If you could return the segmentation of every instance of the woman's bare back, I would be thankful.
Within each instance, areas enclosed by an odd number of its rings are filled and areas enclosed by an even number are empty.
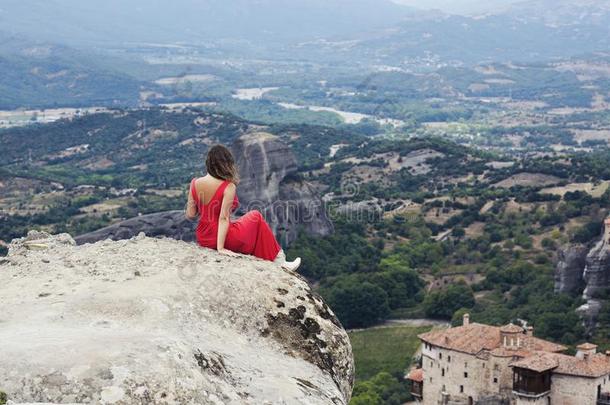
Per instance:
[[[213,177],[209,175],[205,175],[204,177],[198,178],[195,182],[195,186],[196,192],[199,197],[199,201],[200,201],[204,204],[208,204],[215,194],[218,188],[224,181]]]

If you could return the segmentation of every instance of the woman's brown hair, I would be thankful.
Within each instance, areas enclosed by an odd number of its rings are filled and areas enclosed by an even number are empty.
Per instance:
[[[222,145],[214,145],[209,149],[206,160],[206,167],[207,173],[213,177],[218,179],[230,181],[236,184],[239,183],[239,176],[235,161],[233,156],[229,149]]]

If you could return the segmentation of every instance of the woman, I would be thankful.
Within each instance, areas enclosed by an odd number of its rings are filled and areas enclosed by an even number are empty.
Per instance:
[[[238,205],[236,189],[239,179],[233,156],[227,148],[221,145],[215,145],[209,150],[206,161],[207,174],[201,178],[196,178],[191,181],[186,210],[186,217],[192,220],[199,216],[199,221],[196,232],[197,241],[202,246],[214,249],[223,254],[236,257],[237,253],[253,255],[262,259],[276,262],[286,269],[295,271],[299,266],[302,259],[298,258],[292,262],[287,262],[284,253],[268,225],[259,211],[250,211],[236,221],[230,221],[230,214]]]

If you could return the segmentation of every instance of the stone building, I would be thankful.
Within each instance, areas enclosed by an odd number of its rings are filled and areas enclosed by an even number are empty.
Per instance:
[[[596,346],[588,343],[578,346],[576,357],[563,354],[566,347],[533,336],[533,327],[525,328],[512,324],[499,327],[469,322],[469,315],[465,314],[462,326],[433,331],[418,336],[422,342],[422,368],[412,370],[406,377],[412,384],[412,394],[425,405],[441,404],[454,405],[462,404],[509,405],[610,405],[610,355],[596,353]]]

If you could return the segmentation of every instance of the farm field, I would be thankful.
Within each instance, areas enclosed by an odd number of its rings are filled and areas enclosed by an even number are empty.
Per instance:
[[[408,326],[373,328],[349,333],[356,365],[356,378],[360,380],[371,378],[376,374],[383,371],[394,374],[406,371],[411,363],[413,357],[418,349],[420,342],[417,336],[430,330],[431,326],[414,327]]]

